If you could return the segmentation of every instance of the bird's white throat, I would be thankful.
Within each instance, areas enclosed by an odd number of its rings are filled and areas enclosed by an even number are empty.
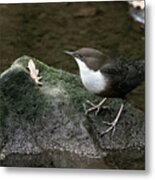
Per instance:
[[[93,70],[88,68],[88,67],[84,62],[77,58],[75,58],[76,61],[79,67],[80,72],[80,76],[83,84],[86,88],[88,90],[92,92],[97,94],[101,92],[106,88],[107,82],[106,78],[104,76],[100,71],[101,70],[95,71]]]

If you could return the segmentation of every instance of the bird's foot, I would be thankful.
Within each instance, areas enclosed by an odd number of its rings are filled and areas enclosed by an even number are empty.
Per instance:
[[[86,116],[87,114],[93,111],[95,111],[95,115],[99,115],[98,114],[101,108],[105,108],[103,109],[107,108],[106,109],[109,107],[105,106],[103,107],[102,105],[104,104],[107,99],[108,98],[104,98],[103,100],[96,105],[90,101],[88,100],[87,99],[86,103],[92,106],[91,108],[87,109],[86,108],[84,105],[85,111]]]
[[[114,134],[116,125],[120,117],[124,107],[124,104],[121,104],[121,106],[118,112],[116,117],[113,122],[107,122],[103,121],[103,123],[109,126],[110,126],[110,127],[106,129],[107,130],[101,132],[101,137],[108,133],[108,132],[112,131],[112,136]]]

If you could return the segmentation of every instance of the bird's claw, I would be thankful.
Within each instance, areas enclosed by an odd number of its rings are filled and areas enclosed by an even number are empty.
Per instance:
[[[88,104],[92,106],[93,107],[91,107],[88,109],[86,109],[86,104],[84,108],[85,110],[85,115],[89,115],[87,114],[93,111],[95,111],[95,115],[97,116],[101,109],[102,107],[102,109],[106,109],[110,107],[106,106],[102,106],[103,104],[107,99],[108,98],[104,98],[100,103],[96,105],[90,101],[88,100],[85,102]]]
[[[88,109],[87,110],[85,105],[85,115],[88,115],[90,112],[95,111],[95,116],[97,116],[101,108],[102,107],[96,106],[94,106]]]
[[[103,123],[109,125],[107,126],[111,126],[110,127],[106,129],[107,130],[101,132],[100,136],[102,137],[103,136],[112,130],[112,136],[114,134],[116,125],[120,117],[124,107],[124,104],[122,104],[118,112],[116,117],[113,122],[107,122],[103,121]]]
[[[112,136],[114,133],[116,128],[115,127],[117,122],[113,121],[112,123],[106,122],[104,121],[103,123],[111,127],[107,128],[104,132],[103,130],[100,135],[101,135],[101,137],[108,133],[108,132],[112,131]]]

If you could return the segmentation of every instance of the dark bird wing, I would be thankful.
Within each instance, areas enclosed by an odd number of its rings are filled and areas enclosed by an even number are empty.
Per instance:
[[[135,88],[144,80],[145,76],[145,62],[143,61],[138,61],[131,63],[129,63],[125,61],[120,61],[111,65],[102,66],[101,71],[105,76],[110,77],[110,86],[109,97],[120,97],[124,98],[129,92]]]

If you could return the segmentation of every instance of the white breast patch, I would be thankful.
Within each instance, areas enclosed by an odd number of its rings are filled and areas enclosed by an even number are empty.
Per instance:
[[[88,90],[94,93],[96,93],[96,94],[101,92],[106,88],[107,82],[106,78],[101,74],[100,70],[96,71],[89,69],[84,62],[83,63],[80,59],[76,58],[75,59],[79,67],[80,71],[80,76],[83,84],[86,88]]]

